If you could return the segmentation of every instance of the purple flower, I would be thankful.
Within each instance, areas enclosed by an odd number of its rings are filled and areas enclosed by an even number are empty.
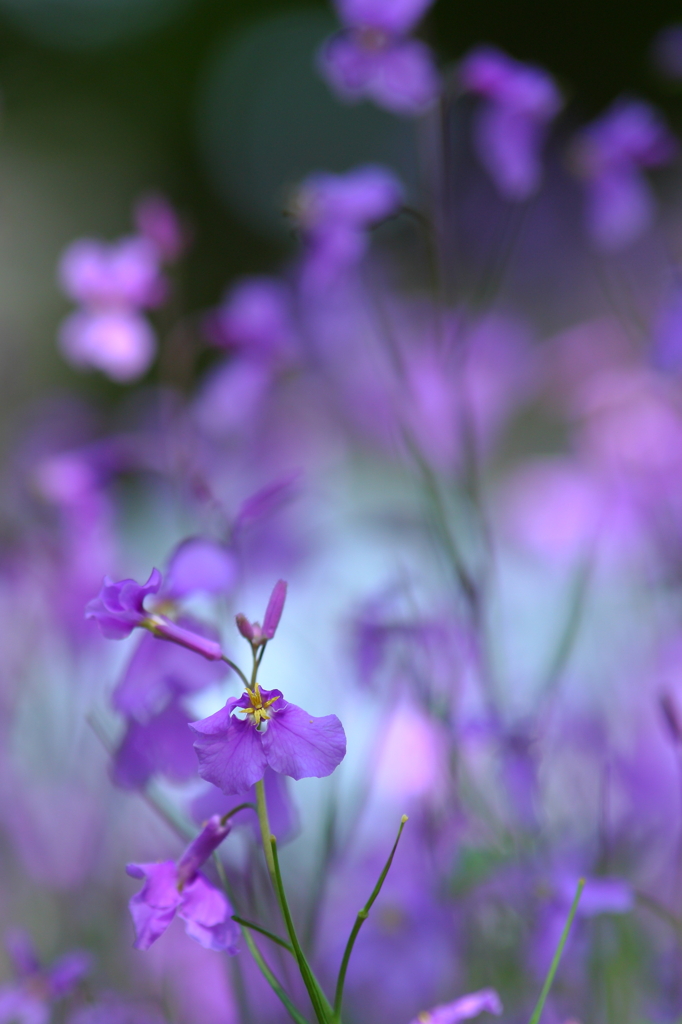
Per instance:
[[[292,347],[294,331],[292,320],[291,298],[285,285],[273,278],[261,276],[246,278],[236,284],[225,297],[222,304],[205,320],[204,327],[211,342],[220,347],[239,351],[254,358],[270,359],[288,351]]]
[[[191,717],[175,697],[159,712],[143,722],[130,718],[125,733],[113,757],[111,769],[111,778],[115,785],[125,789],[143,789],[153,775],[158,773],[175,782],[183,782],[196,774],[196,760],[193,750],[188,725]]]
[[[136,626],[148,629],[159,639],[168,640],[194,651],[211,660],[222,659],[222,650],[216,641],[184,627],[162,615],[153,614],[144,609],[144,600],[148,595],[159,593],[163,577],[158,569],[153,569],[148,581],[142,585],[131,579],[114,582],[109,577],[105,578],[99,595],[86,606],[86,618],[96,619],[105,637],[112,639],[125,639]]]
[[[199,760],[199,775],[229,795],[241,793],[263,777],[268,765],[276,772],[298,779],[309,777],[321,778],[330,775],[345,756],[346,742],[344,730],[337,716],[312,717],[302,709],[285,701],[280,690],[263,690],[256,684],[254,691],[247,691],[239,698],[229,698],[224,708],[205,719],[190,724],[196,735],[195,747]],[[244,714],[245,718],[238,718],[233,712]]]
[[[465,89],[484,98],[485,102],[476,113],[474,142],[478,157],[503,195],[510,200],[523,201],[539,189],[542,174],[541,151],[549,123],[562,107],[562,98],[551,76],[541,68],[521,63],[492,47],[480,47],[471,52],[463,61],[460,70],[461,81]]]
[[[677,152],[677,144],[657,112],[649,105],[641,101],[619,100],[605,114],[581,132],[576,147],[576,164],[587,182],[587,224],[590,235],[597,246],[605,250],[618,250],[635,241],[650,225],[654,216],[654,200],[649,186],[641,172],[643,168],[658,166],[671,160]]]
[[[341,272],[357,264],[366,252],[368,244],[367,229],[373,224],[395,213],[402,203],[403,191],[399,182],[391,172],[383,168],[369,165],[343,174],[318,173],[310,176],[303,183],[294,199],[293,212],[307,245],[304,279],[309,286],[326,285]]]
[[[0,987],[0,1024],[47,1024],[51,1016],[51,1007],[54,1002],[70,994],[91,968],[92,958],[86,952],[78,951],[65,955],[47,969],[42,968],[30,937],[25,932],[17,930],[8,934],[6,941],[7,950],[14,967],[17,979],[13,984]]]
[[[176,547],[170,559],[163,589],[164,595],[174,600],[198,592],[213,594],[227,594],[232,590],[237,580],[238,568],[236,557],[229,549],[215,541],[204,537],[190,537]]]
[[[133,308],[86,308],[75,312],[64,320],[59,331],[59,344],[63,355],[70,363],[79,368],[91,367],[100,370],[112,379],[120,383],[127,383],[137,379],[145,373],[152,363],[156,353],[156,343],[153,332],[146,319]]]
[[[499,996],[494,989],[485,989],[464,996],[450,1003],[438,1006],[428,1011],[419,1014],[411,1024],[457,1024],[461,1021],[474,1017],[484,1011],[499,1015],[502,1011],[502,1006]]]
[[[274,587],[267,606],[262,628],[259,622],[251,622],[240,612],[236,617],[236,621],[239,631],[254,647],[262,645],[269,640],[273,639],[281,617],[286,599],[287,585],[285,581],[279,580]]]
[[[336,9],[345,29],[325,43],[318,56],[318,66],[323,76],[341,98],[351,102],[366,98],[393,112],[414,115],[424,112],[437,98],[440,86],[431,51],[423,42],[406,37],[434,0],[336,0]]]
[[[206,948],[235,954],[238,930],[232,919],[232,908],[224,895],[212,886],[198,870],[230,832],[230,824],[223,825],[217,815],[209,820],[203,830],[190,845],[177,863],[170,861],[140,864],[128,864],[126,870],[131,877],[144,879],[143,889],[131,899],[129,904],[136,932],[135,948],[144,950],[149,948],[167,929],[176,913],[184,920],[187,934]]]
[[[188,242],[188,236],[172,205],[164,196],[158,193],[153,193],[141,198],[135,206],[134,215],[135,226],[141,236],[155,248],[158,258],[165,262],[174,262],[183,254]]]
[[[140,308],[158,305],[165,297],[165,284],[159,272],[158,254],[154,245],[144,238],[132,237],[110,244],[94,239],[81,239],[72,243],[62,255],[59,266],[59,280],[66,294],[78,303],[95,308],[129,307]]]
[[[125,670],[112,695],[112,706],[128,718],[144,724],[159,713],[173,698],[197,692],[217,683],[225,674],[227,667],[223,661],[202,659],[198,660],[190,649],[170,643],[160,644],[152,633],[144,632]],[[194,634],[202,634],[215,643],[218,639],[217,632],[187,615],[178,619],[178,624]]]

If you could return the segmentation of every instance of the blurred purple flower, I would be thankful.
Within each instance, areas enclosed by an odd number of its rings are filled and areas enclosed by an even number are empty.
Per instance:
[[[293,212],[306,244],[304,267],[304,283],[310,286],[330,284],[339,273],[352,267],[360,261],[368,247],[367,229],[373,224],[395,213],[403,201],[403,188],[393,173],[381,167],[368,165],[342,174],[316,173],[305,179],[294,198]]]
[[[217,815],[208,821],[203,830],[189,846],[177,863],[170,861],[140,864],[132,863],[127,865],[127,873],[132,877],[145,880],[142,890],[131,898],[129,905],[136,932],[135,948],[146,950],[166,931],[176,913],[184,920],[186,933],[206,948],[235,954],[237,950],[238,928],[232,920],[232,908],[223,893],[213,887],[198,870],[229,833],[231,825],[222,823]]]
[[[409,115],[421,114],[435,102],[439,94],[440,82],[431,51],[422,41],[406,38],[434,0],[335,0],[335,5],[344,29],[325,43],[318,55],[318,66],[321,73],[341,99],[352,102],[367,98],[392,112]]]
[[[274,638],[276,630],[279,624],[285,603],[287,591],[287,583],[283,580],[278,580],[274,587],[267,605],[262,628],[259,622],[250,622],[243,613],[239,613],[236,617],[237,626],[242,636],[248,640],[254,646],[259,646]]]
[[[127,383],[136,380],[147,371],[156,354],[156,343],[153,332],[146,319],[134,309],[124,308],[87,308],[76,311],[63,321],[59,330],[59,346],[65,358],[76,367],[99,369],[116,382]]]
[[[131,579],[115,582],[106,576],[100,592],[86,607],[86,618],[95,618],[105,637],[112,639],[125,639],[136,626],[148,629],[158,639],[171,641],[197,653],[210,660],[222,659],[222,650],[216,641],[184,627],[164,616],[148,612],[144,607],[144,601],[147,596],[158,593],[161,587],[162,577],[158,569],[153,569],[148,581],[142,585]]]
[[[88,307],[101,308],[143,308],[157,306],[165,299],[166,287],[160,274],[156,247],[145,238],[130,237],[111,244],[94,239],[80,239],[68,246],[61,258],[59,266],[59,279],[65,293],[75,301]]]
[[[438,1006],[428,1011],[419,1014],[410,1024],[457,1024],[461,1021],[472,1018],[485,1011],[498,1015],[502,1013],[502,1006],[499,996],[494,989],[485,989],[480,991],[466,995],[450,1003]]]
[[[91,968],[92,960],[89,954],[79,951],[68,954],[58,960],[48,969],[42,968],[31,940],[27,933],[18,930],[9,933],[5,940],[9,956],[13,964],[17,978],[16,983],[0,987],[0,1024],[47,1024],[52,1014],[52,1004],[71,993]]]
[[[153,775],[160,774],[174,782],[182,782],[196,775],[196,762],[188,726],[192,716],[186,712],[177,698],[173,698],[161,711],[141,723],[133,718],[128,720],[126,731],[113,756],[111,770],[111,778],[115,785],[125,789],[144,789]]]
[[[155,248],[158,258],[164,262],[173,263],[183,254],[189,241],[187,233],[175,210],[166,197],[158,193],[152,193],[141,198],[137,203],[134,210],[134,220],[135,226],[140,235]]]
[[[194,652],[177,644],[159,643],[151,633],[144,633],[112,695],[112,705],[120,713],[143,724],[159,713],[172,698],[200,691],[220,681],[228,670],[225,662],[196,658]],[[218,642],[217,632],[187,615],[178,619],[178,625],[193,633],[204,634],[208,639]]]
[[[96,1002],[80,1007],[68,1019],[68,1024],[167,1024],[159,1008],[152,1004],[126,1001],[115,995],[106,995]]]
[[[239,351],[254,358],[272,359],[290,351],[293,345],[294,331],[292,320],[291,296],[283,283],[274,278],[262,276],[246,278],[238,282],[226,295],[221,305],[205,318],[204,325],[208,337],[215,346]]]
[[[299,831],[300,823],[298,812],[289,792],[286,778],[267,767],[263,779],[271,830],[281,845],[296,837]],[[222,816],[238,805],[244,803],[257,803],[254,785],[241,793],[227,796],[217,790],[214,785],[206,786],[206,791],[192,801],[190,810],[193,821],[200,823],[215,814]],[[246,807],[230,818],[233,827],[247,823],[251,825],[257,841],[260,842],[260,828],[255,810]],[[194,762],[196,767],[196,758],[193,751]]]
[[[652,223],[654,216],[654,201],[651,190],[642,173],[642,169],[662,165],[673,159],[679,150],[676,141],[655,109],[644,102],[622,99],[615,102],[607,112],[584,129],[578,137],[575,149],[577,169],[587,181],[587,225],[590,236],[598,247],[608,251],[621,249],[635,241]]]
[[[542,175],[541,152],[549,124],[562,107],[561,95],[552,77],[541,68],[519,62],[493,47],[478,47],[464,59],[459,70],[464,89],[484,98],[484,103],[475,116],[475,147],[479,158],[500,191],[508,199],[521,202],[538,191]]]
[[[232,590],[237,580],[238,566],[235,555],[225,546],[209,538],[197,536],[185,539],[175,549],[170,559],[163,587],[163,596],[175,600],[197,592],[226,595]]]
[[[227,795],[241,793],[263,777],[268,765],[275,771],[296,779],[329,776],[344,758],[346,751],[345,733],[337,716],[312,717],[300,707],[286,702],[280,690],[263,690],[257,684],[254,691],[247,691],[239,698],[229,698],[224,708],[205,719],[190,724],[197,737],[195,744],[201,777],[217,786]],[[234,711],[245,713],[245,719],[236,718]]]

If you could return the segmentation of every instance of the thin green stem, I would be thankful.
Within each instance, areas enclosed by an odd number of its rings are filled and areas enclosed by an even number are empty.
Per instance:
[[[306,1018],[298,1011],[282,986],[268,966],[247,929],[243,927],[242,931],[246,942],[252,955],[263,975],[285,1007],[296,1024],[309,1024]]]
[[[293,955],[295,955],[293,948],[289,943],[275,935],[275,934],[264,928],[237,915],[232,915],[232,919],[243,927],[256,931],[268,938],[275,943],[287,950]]]
[[[538,1024],[547,997],[551,988],[576,911],[586,880],[581,878],[578,883],[576,893],[565,925],[536,1006],[528,1024]]]
[[[257,811],[264,854],[268,870],[275,893],[278,892],[271,841],[271,832],[268,815],[267,805],[263,780],[262,779],[255,784],[257,803]]]
[[[403,814],[396,839],[389,856],[376,884],[365,906],[359,911],[345,949],[339,971],[335,993],[333,1012],[333,1020],[335,1024],[339,1024],[343,997],[343,992],[348,966],[354,945],[362,925],[369,915],[369,911],[377,898],[392,864],[404,827],[408,819],[406,815]]]
[[[320,1024],[327,1024],[332,1013],[332,1009],[310,967],[300,944],[290,911],[282,880],[277,849],[277,842],[275,837],[271,835],[270,840],[271,849],[274,865],[276,890],[278,895],[283,916],[302,978],[308,992],[316,1016]]]
[[[246,687],[249,688],[249,682],[246,676],[240,668],[232,661],[228,657],[223,654],[221,659],[228,664],[239,676],[243,682]]]
[[[225,826],[229,818],[233,816],[240,811],[244,809],[251,809],[257,812],[257,806],[250,802],[244,802],[232,809],[222,816],[220,820],[222,826]]]

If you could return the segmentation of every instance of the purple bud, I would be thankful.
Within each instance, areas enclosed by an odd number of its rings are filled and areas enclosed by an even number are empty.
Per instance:
[[[255,639],[255,633],[252,625],[243,613],[236,614],[236,621],[237,627],[242,636],[251,642]]]
[[[273,638],[279,623],[285,603],[287,591],[287,583],[280,579],[275,585],[269,600],[265,615],[262,631],[262,635],[269,640]]]
[[[146,618],[140,624],[146,627],[158,638],[176,643],[197,653],[210,660],[218,660],[222,658],[222,650],[219,643],[210,638],[183,627],[163,616],[154,615]]]
[[[192,842],[177,863],[178,882],[182,884],[192,880],[196,875],[200,868],[222,842],[231,830],[231,823],[222,824],[219,815],[215,814],[208,821],[202,831]]]

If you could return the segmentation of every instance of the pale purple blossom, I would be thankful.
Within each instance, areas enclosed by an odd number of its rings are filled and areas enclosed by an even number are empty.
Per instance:
[[[549,124],[561,109],[562,97],[552,77],[541,68],[519,62],[497,49],[488,46],[477,48],[464,58],[460,68],[460,77],[464,89],[482,97],[483,102],[475,113],[474,140],[477,155],[499,190],[507,199],[518,201],[526,200],[538,190],[542,176],[542,151]]]
[[[228,547],[208,537],[195,536],[185,539],[176,548],[170,558],[163,588],[163,595],[174,600],[196,593],[218,594],[227,595],[235,586],[239,571],[236,556]]]
[[[577,166],[587,185],[587,227],[592,240],[599,248],[609,251],[621,249],[635,241],[648,229],[654,219],[655,203],[651,189],[642,172],[646,168],[659,166],[672,160],[678,149],[676,141],[655,109],[642,101],[622,99],[615,102],[607,112],[582,131],[577,140],[575,152]]]
[[[106,576],[100,592],[86,607],[86,618],[97,620],[104,636],[110,639],[124,639],[137,627],[147,628],[159,639],[171,641],[198,653],[211,660],[222,659],[222,650],[216,641],[184,627],[166,616],[152,613],[143,608],[146,597],[159,593],[162,582],[162,576],[158,569],[153,569],[147,582],[142,585],[131,579],[115,582]]]
[[[345,756],[346,742],[344,730],[337,716],[312,717],[300,707],[286,702],[280,690],[264,690],[257,685],[253,691],[247,691],[239,698],[229,698],[224,707],[206,719],[192,723],[191,727],[196,735],[195,745],[201,777],[217,786],[227,795],[241,793],[263,777],[268,766],[276,772],[298,779],[309,777],[325,777],[331,774]]]
[[[135,226],[141,237],[151,244],[155,249],[159,259],[167,263],[175,262],[183,253],[188,244],[188,235],[174,208],[165,196],[159,193],[152,193],[141,198],[137,203],[134,210],[134,220]]]
[[[229,833],[231,825],[222,823],[216,814],[208,823],[176,863],[170,860],[156,863],[128,864],[126,870],[131,877],[145,880],[142,890],[131,898],[129,905],[136,932],[135,948],[147,950],[166,930],[176,914],[184,921],[186,933],[207,949],[237,953],[238,928],[232,920],[232,909],[224,894],[215,888],[199,871],[202,866]]]
[[[450,1003],[441,1005],[419,1014],[410,1024],[457,1024],[461,1021],[472,1018],[485,1011],[498,1015],[502,1013],[502,1006],[499,996],[494,989],[485,989],[464,996]]]
[[[154,245],[144,238],[133,236],[110,244],[94,239],[81,239],[72,243],[62,255],[59,266],[59,279],[65,293],[75,301],[87,307],[101,308],[124,307],[142,308],[157,306],[166,296],[166,285],[160,273],[158,254]]]
[[[71,364],[79,368],[92,368],[100,370],[117,383],[128,383],[137,379],[145,373],[151,365],[156,354],[157,345],[153,332],[147,320],[134,308],[115,307],[79,309],[64,320],[60,327],[58,339],[61,352]]]
[[[204,321],[204,327],[209,340],[216,346],[241,353],[250,357],[268,360],[282,356],[292,349],[294,333],[291,295],[285,285],[274,278],[262,276],[244,278],[228,291],[223,301]]]
[[[71,993],[90,970],[92,965],[92,957],[84,951],[75,951],[60,958],[48,968],[42,967],[30,937],[24,931],[16,930],[6,935],[5,944],[17,978],[13,983],[0,987],[0,1024],[47,1024],[51,1017],[53,1004]]]
[[[428,109],[437,100],[440,84],[432,53],[423,42],[409,38],[409,34],[434,0],[336,0],[335,6],[344,29],[325,43],[318,55],[318,65],[322,74],[341,99],[352,102],[366,98],[395,113],[417,115]]]

